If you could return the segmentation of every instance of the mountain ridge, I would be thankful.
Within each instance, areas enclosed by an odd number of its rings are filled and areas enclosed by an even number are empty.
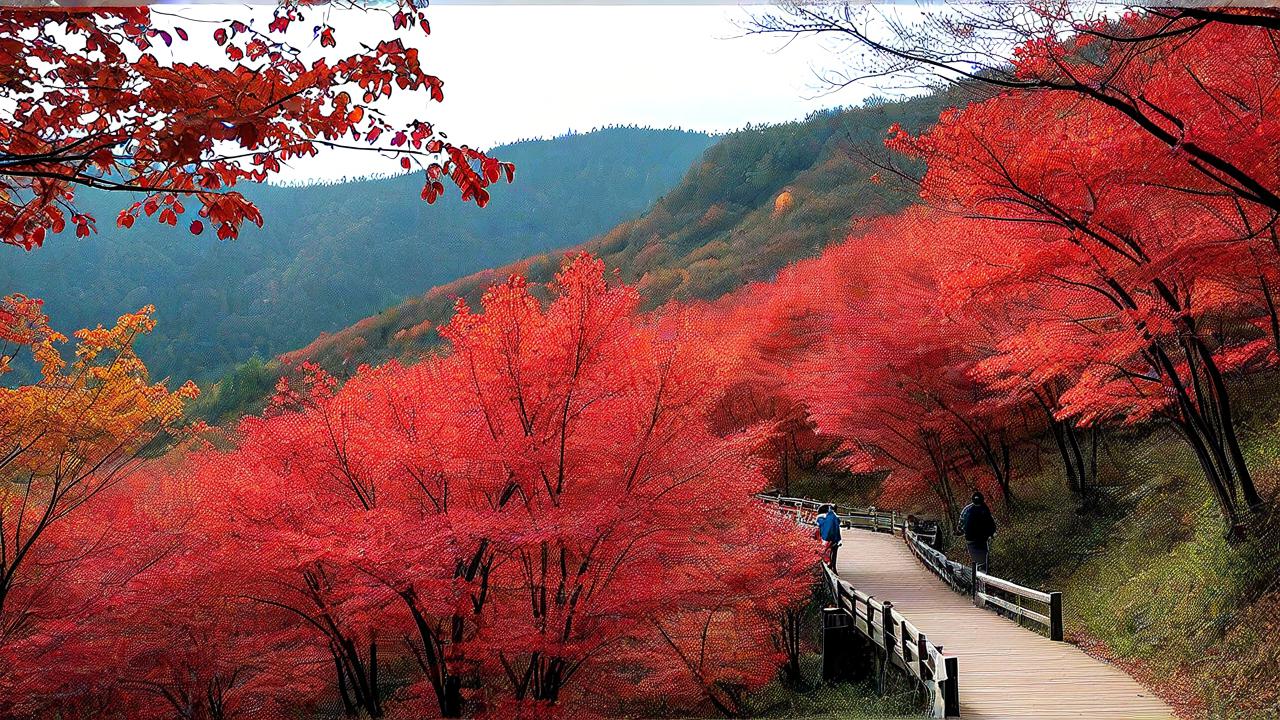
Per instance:
[[[581,242],[648,208],[714,140],[712,135],[685,131],[619,127],[500,146],[491,152],[517,165],[516,183],[494,187],[492,204],[482,210],[450,196],[430,206],[420,199],[421,174],[302,186],[246,186],[241,190],[264,210],[265,227],[248,227],[235,242],[188,234],[185,222],[172,229],[147,219],[128,230],[117,229],[111,219],[132,200],[124,193],[84,193],[83,204],[97,217],[100,234],[84,240],[57,235],[34,253],[13,250],[0,267],[0,288],[42,298],[61,328],[91,327],[147,304],[156,305],[157,330],[138,345],[156,375],[207,382],[254,356],[270,357],[304,344],[325,331],[335,331],[422,290],[469,273],[557,247]]]
[[[916,200],[914,193],[875,181],[878,167],[863,155],[881,148],[884,133],[894,121],[915,132],[934,123],[942,109],[967,99],[963,87],[896,102],[878,102],[815,113],[803,120],[767,126],[751,126],[722,137],[694,162],[681,180],[643,213],[581,243],[490,267],[430,289],[334,332],[326,333],[272,361],[256,360],[225,375],[199,406],[197,415],[216,422],[260,409],[284,366],[312,360],[341,378],[363,364],[378,364],[394,359],[411,361],[436,350],[440,340],[435,328],[450,318],[457,297],[476,307],[485,288],[517,272],[536,284],[550,281],[565,255],[586,252],[602,257],[610,269],[618,269],[623,281],[636,284],[649,309],[671,300],[711,300],[754,281],[767,280],[791,262],[817,254],[830,243],[843,239],[855,220],[893,213]]]

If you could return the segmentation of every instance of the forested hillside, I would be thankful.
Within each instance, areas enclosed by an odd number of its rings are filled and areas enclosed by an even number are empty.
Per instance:
[[[579,243],[642,211],[672,185],[713,140],[710,135],[674,130],[611,128],[550,139],[524,141],[494,149],[493,155],[517,165],[516,183],[493,188],[493,202],[483,210],[450,194],[432,206],[420,200],[421,174],[305,187],[253,186],[244,190],[267,219],[262,229],[247,225],[237,241],[219,241],[209,232],[194,238],[182,223],[174,229],[149,221],[127,230],[114,227],[116,209],[129,203],[119,194],[81,192],[80,203],[97,218],[100,233],[84,240],[58,237],[35,253],[8,246],[0,270],[0,287],[44,299],[49,312],[75,326],[91,326],[148,304],[156,306],[157,329],[140,346],[157,374],[206,381],[255,355],[271,358],[436,284],[532,254]]]
[[[1058,717],[1280,719],[1280,235],[1279,10],[1162,7],[1113,17],[1070,6],[979,5],[890,26],[884,38],[858,34],[880,7],[783,5],[760,26],[852,37],[884,64],[854,69],[896,83],[965,79],[948,94],[842,110],[724,136],[665,190],[627,162],[664,132],[622,130],[567,140],[592,159],[547,160],[556,141],[515,145],[504,160],[563,171],[559,177],[520,176],[536,199],[523,211],[500,160],[461,146],[425,170],[428,196],[449,184],[486,211],[399,205],[404,178],[325,188],[264,189],[256,198],[274,225],[235,243],[145,247],[93,233],[92,203],[70,189],[128,181],[153,193],[118,221],[177,225],[183,200],[223,238],[258,220],[258,208],[221,188],[266,179],[210,152],[236,142],[274,172],[314,141],[373,141],[390,127],[340,86],[358,87],[369,104],[396,86],[440,90],[398,37],[327,69],[278,37],[313,8],[283,4],[265,33],[236,18],[207,26],[233,67],[162,66],[146,50],[188,35],[150,7],[0,18],[0,54],[11,57],[21,122],[0,115],[0,240],[49,258],[84,291],[49,304],[17,293],[0,298],[0,390],[0,719],[519,718],[526,720],[878,717],[891,713],[1019,718],[1050,707]],[[530,256],[441,286],[273,360],[252,359],[204,393],[148,367],[206,312],[298,329],[432,276],[431,258],[491,262],[482,247]],[[651,188],[646,214],[600,234],[613,188]],[[164,297],[109,324],[73,331],[83,307]],[[833,502],[874,503],[890,524],[828,514],[809,528],[810,511]],[[387,14],[393,30],[430,31],[419,7],[404,2]],[[439,154],[421,122],[389,143]],[[335,46],[328,7],[316,15],[319,46]],[[204,337],[185,351],[216,367],[221,360]],[[81,119],[101,94],[106,124]],[[165,316],[182,332],[155,339]]]
[[[719,140],[649,212],[579,246],[602,259],[627,282],[636,284],[650,309],[670,300],[710,299],[771,276],[787,264],[815,254],[848,234],[852,218],[874,217],[896,211],[913,201],[913,195],[879,182],[880,170],[865,156],[867,152],[883,152],[881,141],[892,123],[919,130],[936,120],[942,108],[957,103],[961,89],[890,104],[874,100],[861,107],[818,113],[801,122],[743,129]],[[535,282],[549,282],[566,251],[539,253],[512,265],[488,270],[433,289],[287,354],[286,361],[314,360],[341,377],[361,364],[416,357],[440,342],[435,327],[450,318],[457,296],[475,304],[485,287],[517,271]],[[210,419],[226,419],[263,401],[280,371],[274,364],[254,361],[229,374],[201,403]]]

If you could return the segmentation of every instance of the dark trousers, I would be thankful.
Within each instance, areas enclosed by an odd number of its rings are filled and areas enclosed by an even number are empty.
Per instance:
[[[837,569],[836,562],[839,545],[839,541],[828,541],[828,549],[830,556],[829,562],[831,570],[836,573]]]
[[[977,571],[988,573],[989,540],[979,541],[970,540],[966,543],[973,565]]]

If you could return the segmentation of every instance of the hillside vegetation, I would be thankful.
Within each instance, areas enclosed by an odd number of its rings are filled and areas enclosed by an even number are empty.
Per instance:
[[[627,282],[635,284],[650,309],[671,300],[714,299],[754,281],[768,280],[780,269],[848,236],[851,219],[888,215],[914,201],[912,195],[872,181],[878,169],[862,156],[866,148],[879,148],[887,128],[895,122],[918,131],[936,120],[941,109],[959,101],[960,90],[891,103],[872,101],[861,107],[822,112],[798,122],[749,128],[721,137],[688,171],[683,179],[646,213],[576,247],[537,254],[510,265],[487,270],[439,286],[334,333],[326,334],[283,357],[290,365],[311,359],[341,377],[363,364],[377,364],[393,358],[413,359],[440,343],[435,328],[450,317],[459,296],[475,306],[486,287],[517,272],[540,284],[551,280],[567,252],[584,251],[601,258]],[[276,363],[254,362],[231,371],[201,403],[198,411],[209,420],[225,420],[258,408],[280,372]],[[482,215],[502,204],[500,196]]]
[[[0,718],[417,717],[817,718],[916,713],[915,693],[881,682],[828,691],[816,683],[814,572],[823,551],[815,536],[756,496],[769,487],[932,516],[955,558],[961,508],[981,489],[998,518],[993,573],[1064,594],[1071,640],[1140,677],[1191,716],[1280,719],[1280,521],[1280,398],[1280,233],[1280,130],[1269,101],[1280,93],[1280,32],[1272,15],[1212,8],[1143,10],[1111,20],[1062,8],[974,8],[980,23],[903,25],[912,43],[937,27],[993,54],[1026,17],[1048,22],[993,67],[961,75],[997,87],[982,99],[943,96],[820,114],[798,123],[745,130],[723,139],[642,217],[583,243],[450,283],[270,362],[254,358],[208,392],[195,411],[218,422],[269,403],[231,428],[183,422],[198,388],[155,379],[137,349],[157,327],[152,307],[66,339],[40,302],[17,294],[0,299],[0,375],[20,361],[41,371],[0,391],[0,470],[0,608]],[[265,284],[307,285],[333,269],[304,246],[302,265],[274,264]],[[1019,654],[997,640],[961,651],[960,697],[987,653]],[[336,195],[330,211],[342,226],[383,200]],[[325,292],[380,282],[371,260]],[[1107,696],[1061,672],[1055,687],[1096,703]],[[458,160],[454,182],[475,200],[468,162],[496,163],[472,153]],[[279,311],[292,327],[332,310],[320,303]],[[913,180],[918,194],[882,186],[885,176]],[[833,28],[846,34],[856,13],[844,6]],[[898,166],[869,157],[879,138]],[[903,52],[892,52],[884,77],[902,70]],[[369,238],[403,229],[366,222]],[[43,236],[10,233],[9,240],[37,246]],[[926,64],[955,61],[951,45]]]
[[[1279,527],[1274,517],[1245,543],[1230,543],[1222,536],[1220,518],[1209,491],[1186,480],[1197,477],[1196,461],[1167,430],[1151,429],[1114,435],[1101,444],[1096,505],[1088,509],[1059,501],[1064,474],[1049,437],[1040,438],[1037,456],[1022,459],[1041,468],[1019,479],[1020,503],[1015,510],[998,515],[1000,529],[992,544],[991,572],[1029,586],[1063,592],[1067,640],[1125,669],[1168,701],[1182,717],[1238,720],[1280,717],[1280,694],[1276,694],[1280,652],[1275,643],[1280,595]],[[792,476],[789,493],[862,506],[876,504],[877,490],[862,477],[829,471],[799,472]],[[1269,485],[1280,473],[1280,447],[1276,442],[1280,416],[1273,399],[1255,403],[1254,428],[1244,445]],[[969,562],[962,540],[952,538],[947,547],[954,560]],[[938,516],[939,507],[927,503],[914,508],[928,516]]]
[[[114,227],[115,208],[129,203],[118,194],[81,192],[80,200],[98,219],[100,234],[81,241],[65,236],[30,254],[9,246],[0,269],[0,287],[44,299],[49,312],[74,327],[95,325],[147,304],[156,305],[157,329],[139,345],[157,374],[207,382],[254,355],[268,358],[308,342],[322,331],[335,330],[435,284],[536,253],[579,243],[644,210],[674,183],[714,139],[703,133],[621,127],[542,140],[524,141],[494,149],[492,154],[517,165],[515,184],[494,186],[492,204],[482,209],[458,199],[456,192],[430,206],[420,199],[422,174],[302,187],[246,186],[243,192],[261,208],[267,224],[261,229],[248,225],[236,241],[219,241],[210,232],[194,238],[183,224],[173,229],[148,221],[125,231]]]
[[[1280,563],[1280,526],[1269,516],[1246,542],[1232,543],[1223,538],[1220,518],[1209,490],[1185,481],[1198,473],[1196,459],[1167,431],[1151,431],[1117,437],[1107,443],[1099,475],[1104,495],[1098,507],[1082,512],[1056,501],[1054,484],[1061,485],[1062,471],[1055,463],[1023,481],[1025,503],[1009,516],[992,549],[997,574],[1064,592],[1068,639],[1118,662],[1160,693],[1186,716],[1247,719],[1280,717],[1280,693],[1276,693],[1280,651],[1277,647]],[[1253,402],[1245,450],[1267,487],[1273,488],[1280,471],[1280,449],[1275,440],[1280,421],[1274,398]]]

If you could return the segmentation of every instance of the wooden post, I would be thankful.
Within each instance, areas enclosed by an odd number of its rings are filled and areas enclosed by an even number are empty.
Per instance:
[[[1050,639],[1054,641],[1064,641],[1064,629],[1062,613],[1062,596],[1061,592],[1050,592],[1049,610],[1050,620]]]
[[[927,661],[929,656],[927,637],[924,633],[919,633],[917,640],[917,657],[919,676],[922,680],[928,679],[926,676],[931,674]]]
[[[874,616],[871,604],[871,600],[874,600],[873,596],[869,596],[867,600],[867,604],[865,620],[867,625],[867,635],[874,645],[875,644],[874,631]]]
[[[881,614],[882,638],[884,652],[878,679],[878,692],[882,694],[885,692],[887,674],[892,665],[893,656],[895,649],[895,643],[893,635],[892,610],[892,601],[883,601]],[[874,629],[869,624],[869,634],[874,635]],[[868,604],[868,615],[870,619],[872,612]]]
[[[885,601],[882,605],[882,632],[884,644],[886,665],[891,665],[894,653],[896,649],[896,642],[894,634],[895,628],[892,618],[892,613],[893,603],[890,601]]]
[[[823,609],[822,614],[823,625],[821,653],[821,674],[824,681],[841,679],[849,672],[848,654],[850,650],[851,633],[848,627],[848,617],[839,607]]]
[[[837,608],[823,608],[821,675],[824,682],[864,680],[873,669],[877,653],[870,642],[858,632],[853,617],[847,611]]]
[[[956,657],[946,657],[944,660],[947,677],[942,688],[944,704],[944,717],[960,717],[960,705],[958,685],[958,663]]]
[[[904,619],[899,627],[900,637],[900,641],[902,646],[902,650],[904,665],[909,665],[910,659],[908,633],[906,629],[906,620]]]

